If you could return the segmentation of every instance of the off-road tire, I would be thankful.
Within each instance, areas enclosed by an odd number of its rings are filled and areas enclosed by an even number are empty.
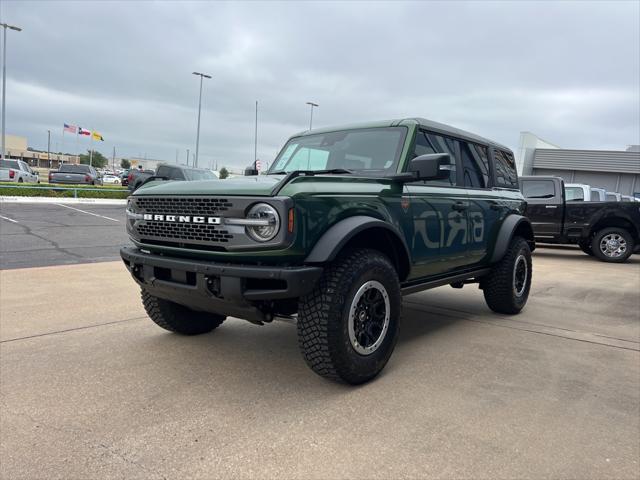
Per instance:
[[[580,241],[578,244],[579,248],[586,254],[594,257],[594,253],[591,247],[591,241]]]
[[[530,248],[526,240],[521,237],[515,236],[512,240],[506,253],[502,259],[493,266],[490,273],[481,279],[481,283],[486,303],[493,312],[507,314],[517,314],[524,308],[529,295],[532,277],[532,265]],[[514,279],[516,272],[516,262],[522,255],[526,264],[526,277],[521,295],[517,296]]]
[[[146,290],[142,289],[141,294],[143,305],[149,317],[159,326],[166,330],[183,335],[195,335],[207,333],[213,330],[223,323],[225,316],[205,312],[195,311],[173,302],[156,297],[148,293]]]
[[[604,262],[619,263],[625,262],[632,254],[635,246],[633,238],[629,232],[625,229],[617,227],[608,227],[597,232],[593,237],[591,244],[591,248],[595,257]],[[611,257],[602,252],[600,245],[602,238],[612,234],[616,234],[622,237],[626,243],[626,251],[621,255],[617,257]]]
[[[387,257],[378,251],[370,249],[355,249],[342,255],[326,268],[313,291],[300,299],[297,327],[299,347],[307,364],[315,373],[326,378],[351,384],[361,384],[375,377],[384,367],[392,354],[398,336],[402,299],[398,275],[393,265]],[[389,321],[386,333],[379,336],[379,346],[371,353],[364,355],[357,352],[349,336],[349,314],[358,290],[370,281],[377,282],[383,286],[388,296],[389,306]]]

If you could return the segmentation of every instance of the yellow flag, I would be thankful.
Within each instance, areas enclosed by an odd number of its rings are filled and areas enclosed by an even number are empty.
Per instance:
[[[104,140],[103,136],[96,131],[93,131],[92,134],[92,138],[93,140],[104,141]]]

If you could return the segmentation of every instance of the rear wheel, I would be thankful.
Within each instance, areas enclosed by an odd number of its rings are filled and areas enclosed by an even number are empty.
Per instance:
[[[514,237],[504,257],[496,264],[492,268],[491,272],[481,280],[481,284],[487,304],[494,312],[508,314],[517,314],[523,309],[527,301],[530,290],[532,277],[532,268],[531,253],[528,243],[521,237]]]
[[[23,183],[23,181],[24,183],[23,178],[19,178],[18,181],[18,183]]]
[[[401,306],[401,295],[398,275],[388,258],[378,251],[367,249],[356,249],[340,257],[326,269],[314,290],[300,300],[298,322],[297,326],[299,345],[308,366],[316,373],[327,378],[354,384],[363,383],[375,377],[384,367],[392,354],[398,335]]]
[[[159,326],[169,331],[185,335],[194,335],[207,333],[218,327],[225,320],[225,316],[204,312],[195,311],[183,306],[167,300],[161,299],[150,294],[142,288],[141,295],[144,307],[150,318]]]
[[[608,227],[597,232],[594,236],[591,243],[591,248],[596,258],[606,262],[620,263],[626,261],[633,252],[634,248],[634,243],[633,238],[626,229],[617,227]]]

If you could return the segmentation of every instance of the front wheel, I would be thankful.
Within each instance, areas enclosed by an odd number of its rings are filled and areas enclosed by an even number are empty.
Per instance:
[[[166,330],[185,335],[196,335],[210,332],[222,324],[226,317],[221,315],[192,310],[179,304],[153,296],[142,288],[141,293],[143,305],[148,315],[154,323]]]
[[[620,263],[626,261],[633,252],[634,248],[634,243],[633,238],[626,229],[615,227],[610,227],[601,230],[594,235],[591,244],[591,248],[594,254],[599,260],[607,262]]]
[[[493,266],[490,273],[481,279],[481,285],[487,305],[495,312],[506,314],[517,314],[523,309],[527,301],[530,290],[532,277],[532,269],[531,252],[527,241],[520,237],[513,237],[507,251],[503,258]]]
[[[300,300],[297,329],[299,346],[307,364],[317,374],[327,378],[352,384],[360,384],[372,379],[384,368],[394,349],[398,334],[401,309],[401,293],[397,272],[387,257],[378,251],[367,249],[357,249],[339,257],[326,269],[314,290]]]

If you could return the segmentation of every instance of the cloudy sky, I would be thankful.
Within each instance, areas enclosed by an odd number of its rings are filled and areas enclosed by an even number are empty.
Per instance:
[[[524,2],[265,2],[220,3],[80,1],[76,2],[2,0],[1,21],[22,26],[23,32],[8,32],[7,133],[27,136],[31,147],[46,148],[47,129],[52,130],[52,149],[60,146],[63,121],[100,131],[107,140],[97,148],[109,156],[114,145],[119,156],[145,156],[174,161],[177,152],[183,162],[188,148],[195,149],[198,79],[190,73],[195,70],[214,76],[204,84],[200,163],[239,168],[253,161],[254,105],[259,100],[258,158],[271,161],[287,137],[309,126],[308,100],[321,104],[314,114],[314,127],[378,119],[421,116],[463,128],[516,148],[520,131],[529,130],[549,141],[568,148],[620,149],[640,141],[640,1]],[[65,151],[74,150],[76,144],[66,136]]]

